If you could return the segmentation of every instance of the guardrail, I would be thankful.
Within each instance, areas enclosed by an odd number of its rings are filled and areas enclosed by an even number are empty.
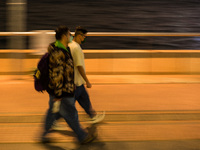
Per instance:
[[[171,32],[173,33],[165,32],[160,33],[154,32],[143,32],[145,33],[139,32],[89,32],[88,31],[87,36],[192,36],[190,37],[195,36],[200,36],[200,33],[177,33]],[[0,32],[0,36],[32,36],[40,34],[42,32]],[[55,32],[46,32],[46,34],[51,35],[55,34]],[[73,34],[74,34],[74,32],[70,32]]]
[[[175,74],[200,74],[200,50],[175,50],[171,51],[165,50],[139,50],[135,49],[133,50],[84,50],[86,60],[85,61],[87,70],[87,74],[93,74],[97,75],[102,74],[118,74],[116,75],[125,74]],[[0,50],[0,63],[4,64],[0,69],[0,75],[22,75],[30,73],[30,68],[35,67],[41,55],[36,55],[35,52],[36,49],[18,50]],[[90,32],[86,35],[91,36],[129,36],[142,37],[149,36],[156,37],[154,36],[161,37],[167,36],[176,37],[196,37],[200,36],[200,33],[152,33],[121,32]],[[51,36],[55,34],[55,32],[47,31],[48,32],[41,31],[43,32],[0,32],[0,36],[36,36],[42,34],[51,35]],[[73,34],[75,32],[70,32]]]

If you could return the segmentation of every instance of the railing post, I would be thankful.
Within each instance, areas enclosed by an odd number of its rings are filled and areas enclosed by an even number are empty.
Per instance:
[[[26,0],[7,0],[7,31],[12,32],[22,32],[26,31]],[[25,49],[26,47],[26,41],[24,36],[10,36],[12,37],[8,37],[8,41],[7,46],[8,49]],[[23,57],[23,53],[19,58],[13,59],[11,59],[10,63],[10,67],[17,72],[21,73],[22,67],[23,62],[22,64],[23,59],[20,59]],[[12,55],[11,57],[13,57]]]
[[[22,32],[26,31],[26,0],[7,0],[7,31],[10,32]],[[25,41],[23,36],[19,36],[15,37],[12,36],[8,38],[9,40],[7,47],[10,49],[24,49],[25,47]]]
[[[38,51],[33,53],[33,54],[40,55],[45,54],[43,53],[47,52],[47,48],[50,43],[55,41],[55,39],[54,34],[51,35],[46,33],[51,32],[48,30],[36,30],[32,32],[36,32],[37,34],[30,37],[29,40],[30,38],[29,47],[30,49],[34,49]]]

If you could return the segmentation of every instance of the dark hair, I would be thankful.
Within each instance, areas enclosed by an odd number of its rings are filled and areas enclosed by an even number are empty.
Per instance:
[[[62,25],[60,26],[58,26],[55,31],[57,33],[55,34],[56,40],[61,40],[63,34],[67,34],[69,30],[70,29],[66,26]]]
[[[86,34],[88,31],[84,28],[80,26],[78,26],[77,28],[76,26],[75,35],[76,36],[80,34]]]

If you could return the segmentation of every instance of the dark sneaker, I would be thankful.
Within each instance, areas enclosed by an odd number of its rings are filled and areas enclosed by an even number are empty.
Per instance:
[[[87,144],[93,142],[97,137],[97,131],[95,126],[92,126],[87,128],[88,132],[88,134],[86,138],[80,143],[82,144]]]
[[[41,142],[45,144],[46,143],[51,143],[51,140],[48,138],[43,136],[41,139]]]

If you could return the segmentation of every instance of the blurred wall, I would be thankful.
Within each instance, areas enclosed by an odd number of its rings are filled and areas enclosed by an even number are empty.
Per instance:
[[[161,74],[165,75],[170,74],[200,74],[200,51],[196,50],[179,50],[175,51],[157,50],[158,51],[150,50],[84,50],[85,58],[86,70],[87,74],[93,74],[97,75],[104,74],[120,74],[124,75],[135,74]],[[14,74],[28,74],[36,67],[38,62],[41,55],[32,55],[38,50],[22,50],[18,51],[0,51],[0,65],[2,66],[0,69],[0,74],[9,75]],[[10,59],[14,60],[12,61],[20,60],[23,65],[19,71],[19,67],[17,63],[12,66],[10,64]],[[8,57],[8,53],[13,53],[14,57],[12,58]],[[25,57],[21,58],[19,53],[22,53]]]

